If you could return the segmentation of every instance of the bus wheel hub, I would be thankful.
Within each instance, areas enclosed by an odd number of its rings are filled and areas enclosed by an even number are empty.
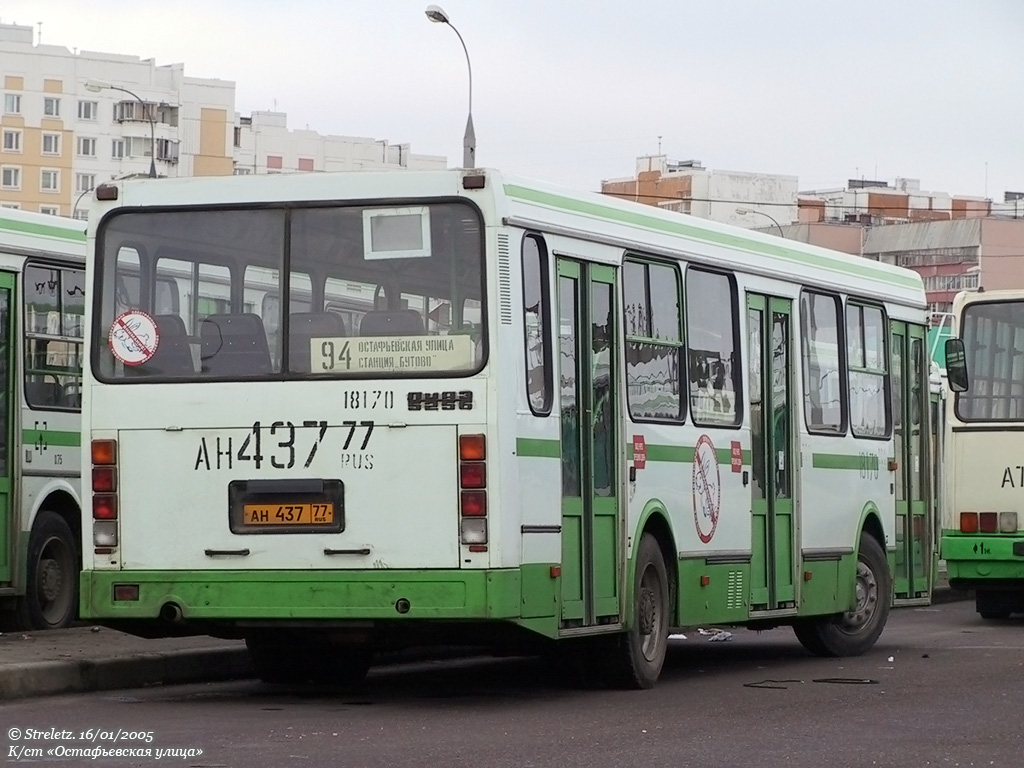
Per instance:
[[[638,617],[639,628],[642,635],[649,635],[653,632],[655,625],[655,616],[656,608],[654,592],[650,588],[646,588],[641,591],[640,595]]]
[[[41,595],[45,600],[50,601],[56,600],[59,597],[62,583],[62,574],[56,560],[49,559],[39,561],[39,582]]]

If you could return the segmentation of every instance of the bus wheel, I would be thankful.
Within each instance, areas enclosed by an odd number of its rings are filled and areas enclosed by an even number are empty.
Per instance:
[[[25,595],[18,599],[16,611],[18,624],[25,629],[55,629],[67,627],[74,621],[77,613],[79,570],[75,538],[67,522],[54,511],[43,510],[38,513],[29,538],[26,590]]]
[[[617,687],[635,689],[650,689],[658,679],[666,656],[671,609],[669,602],[670,593],[666,568],[661,550],[653,535],[644,533],[637,552],[633,603],[635,613],[630,631],[610,638],[610,656],[607,668],[609,682]]]
[[[873,646],[885,626],[891,605],[891,583],[885,553],[875,538],[862,533],[858,555],[855,588],[855,603],[852,610],[840,615],[813,620],[804,620],[794,625],[794,631],[799,641],[812,653],[819,656],[838,657],[862,655]]]
[[[986,591],[978,590],[976,593],[976,610],[983,619],[990,620],[1004,620],[1009,618],[1012,612],[1010,602],[999,592],[984,590]]]

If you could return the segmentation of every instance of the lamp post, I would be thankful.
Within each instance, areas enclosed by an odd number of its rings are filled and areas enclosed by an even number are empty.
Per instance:
[[[740,215],[744,215],[755,214],[764,216],[771,220],[778,229],[780,234],[780,237],[785,238],[784,232],[778,221],[770,215],[761,211],[757,210],[742,208],[738,208],[734,211]]]
[[[466,57],[469,79],[469,105],[467,121],[464,136],[464,147],[463,164],[464,168],[471,169],[475,167],[475,136],[472,117],[472,74],[470,58],[464,41],[461,35],[451,22],[447,14],[440,6],[432,4],[427,6],[425,13],[427,17],[431,22],[447,24],[457,35],[463,48]]]
[[[149,120],[151,132],[151,160],[149,174],[149,178],[156,178],[157,174],[155,166],[155,155],[156,151],[155,142],[155,120],[151,110],[147,110],[147,103],[135,93],[126,88],[101,81],[91,80],[85,83],[86,90],[93,92],[100,92],[104,90],[114,90],[123,92],[131,96],[137,100],[141,106],[144,116],[149,111]]]

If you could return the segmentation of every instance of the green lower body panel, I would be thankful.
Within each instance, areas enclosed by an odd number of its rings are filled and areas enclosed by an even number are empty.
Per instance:
[[[981,535],[944,531],[941,540],[941,557],[946,561],[948,577],[952,586],[970,586],[996,580],[1024,580],[1024,531],[1013,534],[995,534]]]
[[[81,578],[81,617],[87,620],[156,620],[165,604],[177,605],[184,620],[234,621],[241,620],[518,620],[525,614],[532,619],[558,616],[557,583],[547,563],[513,569],[410,571],[392,570],[370,571],[83,571]],[[117,585],[138,585],[138,600],[114,600]],[[529,585],[529,595],[522,585]]]

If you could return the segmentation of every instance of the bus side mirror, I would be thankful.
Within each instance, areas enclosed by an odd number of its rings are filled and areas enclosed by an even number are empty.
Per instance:
[[[945,341],[945,350],[947,381],[951,390],[958,393],[968,391],[969,383],[966,361],[965,347],[962,338],[950,338]]]

